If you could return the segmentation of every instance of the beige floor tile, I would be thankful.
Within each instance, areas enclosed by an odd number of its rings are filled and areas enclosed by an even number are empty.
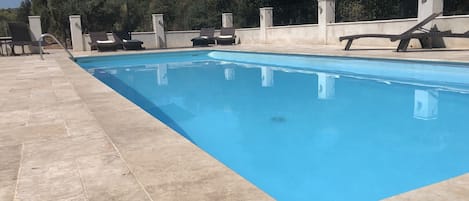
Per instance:
[[[14,110],[16,111],[4,112],[0,112],[0,130],[10,129],[11,128],[20,126],[24,126],[27,124],[30,114],[31,113],[27,110]]]
[[[21,155],[22,145],[17,145],[15,146],[0,146],[0,200],[5,201],[13,200],[15,192],[17,180],[18,171],[20,166]]]
[[[77,161],[84,185],[86,190],[89,201],[113,200],[118,201],[141,201],[150,200],[147,196],[143,189],[136,180],[133,174],[130,172],[125,163],[118,155],[103,155],[99,156],[81,157]]]
[[[104,136],[106,135],[100,124],[96,121],[90,120],[67,120],[66,123],[68,134],[71,136],[81,136],[85,135],[92,136]]]
[[[108,140],[108,139],[102,136],[72,136],[53,140],[37,141],[24,144],[23,166],[34,167],[39,166],[56,161],[60,161],[79,158],[79,157],[103,154],[114,153],[116,152],[112,144]]]
[[[24,143],[32,142],[37,140],[41,140],[41,141],[54,139],[66,137],[67,135],[67,131],[64,123],[57,123],[55,124],[46,124],[36,125],[17,127],[10,129],[0,131],[0,146],[11,145],[16,145]]]
[[[86,198],[85,192],[82,185],[80,175],[74,160],[63,160],[61,161],[44,163],[39,166],[32,167],[30,166],[24,166],[22,167],[18,184],[16,199],[22,201],[44,201],[67,200],[85,200]]]

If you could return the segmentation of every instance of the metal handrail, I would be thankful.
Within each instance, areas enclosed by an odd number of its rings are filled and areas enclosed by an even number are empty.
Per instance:
[[[57,42],[68,54],[73,61],[74,57],[68,49],[66,49],[54,35],[48,33],[44,33],[43,35],[42,33],[39,39],[39,48],[40,56],[41,60],[44,60],[43,55],[42,46],[43,38],[47,36],[50,37],[56,41],[54,42]]]

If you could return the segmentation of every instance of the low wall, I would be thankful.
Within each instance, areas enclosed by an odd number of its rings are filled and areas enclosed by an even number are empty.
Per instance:
[[[303,25],[284,26],[268,27],[266,30],[267,36],[266,43],[279,44],[287,44],[285,45],[292,44],[316,44],[320,42],[317,37],[318,33],[318,24],[307,24]]]
[[[172,48],[187,47],[191,47],[192,45],[191,39],[199,36],[200,35],[200,31],[196,30],[193,30],[189,31],[170,31],[166,32],[166,36],[167,48]]]
[[[238,44],[258,44],[260,39],[260,29],[258,28],[242,28],[240,29],[236,29],[236,32],[235,32],[237,39],[236,39]]]
[[[132,35],[132,39],[139,40],[143,41],[144,43],[142,46],[148,49],[152,49],[156,48],[156,41],[154,32],[132,32],[131,35]]]
[[[328,45],[345,45],[346,41],[339,42],[339,37],[347,35],[376,33],[395,34],[400,34],[416,24],[418,19],[412,18],[410,19],[388,20],[339,23],[332,23],[327,25],[327,37]],[[294,44],[322,44],[319,35],[319,29],[317,24],[307,24],[305,25],[279,26],[273,27],[267,27],[266,32],[267,38],[265,43],[276,44],[283,44],[287,45]],[[454,33],[463,33],[469,30],[469,15],[463,15],[459,16],[445,16],[439,17],[433,21],[440,30],[450,30]],[[191,39],[200,35],[198,30],[191,30],[189,31],[170,31],[166,32],[166,38],[167,48],[171,48],[192,47]],[[237,44],[260,44],[260,28],[242,28],[236,30]],[[354,45],[382,47],[397,47],[397,42],[392,42],[388,39],[376,38],[363,38],[358,40],[354,41]],[[152,32],[132,32],[132,38],[144,41],[144,46],[148,49],[152,49],[156,48],[155,34]],[[445,46],[451,48],[469,48],[469,39],[455,38],[444,38]],[[84,48],[89,51],[89,34],[84,34]],[[418,48],[420,45],[417,40],[412,40],[410,46]],[[219,35],[219,30],[216,30],[215,36]],[[107,35],[111,38],[111,33]]]

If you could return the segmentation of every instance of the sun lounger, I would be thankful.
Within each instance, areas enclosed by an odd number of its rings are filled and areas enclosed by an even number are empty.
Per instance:
[[[233,28],[221,28],[221,30],[220,35],[216,37],[217,44],[220,45],[231,45],[235,43],[235,37],[236,39],[235,33],[235,29]]]
[[[419,40],[424,48],[429,45],[424,43],[423,42],[422,38],[429,37],[440,37],[451,33],[447,31],[443,32],[433,31],[423,28],[423,26],[427,24],[440,15],[441,15],[441,11],[440,13],[435,13],[431,15],[406,31],[400,34],[363,34],[355,35],[343,36],[339,38],[340,41],[347,40],[347,43],[344,50],[349,50],[351,46],[353,41],[360,38],[384,38],[392,40],[390,41],[395,41],[399,40],[400,42],[398,46],[397,51],[406,51],[411,38],[415,38]]]
[[[201,28],[200,32],[200,36],[191,39],[192,43],[193,43],[193,47],[198,46],[207,46],[210,44],[215,44],[214,33],[214,28]]]
[[[469,38],[469,31],[468,31],[464,33],[454,33],[448,34],[442,37],[446,37],[461,38]]]
[[[142,47],[143,41],[138,40],[134,40],[131,38],[131,34],[127,31],[123,31],[121,32],[113,32],[113,36],[117,42],[117,43],[121,43],[124,50],[139,50],[146,49]]]
[[[118,49],[118,48],[122,46],[122,44],[118,42],[114,38],[111,40],[110,41],[105,32],[91,32],[89,33],[91,41],[89,44],[91,48],[91,50],[106,51],[114,51]]]
[[[21,46],[22,48],[22,54],[25,54],[25,51],[24,46],[39,46],[39,41],[33,41],[31,36],[31,32],[27,24],[23,23],[8,23],[8,26],[11,37],[11,41],[7,42],[8,46],[9,45],[12,52],[12,55],[16,55],[15,50],[14,52],[15,46]]]

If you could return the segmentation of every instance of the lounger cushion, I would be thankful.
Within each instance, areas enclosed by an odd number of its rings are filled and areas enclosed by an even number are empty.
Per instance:
[[[123,39],[122,41],[125,43],[144,43],[142,41],[138,40],[129,40]]]
[[[99,44],[111,44],[116,42],[112,40],[100,41],[102,40],[100,40],[95,41]]]
[[[221,35],[217,37],[223,39],[229,39],[234,37],[230,35]]]

